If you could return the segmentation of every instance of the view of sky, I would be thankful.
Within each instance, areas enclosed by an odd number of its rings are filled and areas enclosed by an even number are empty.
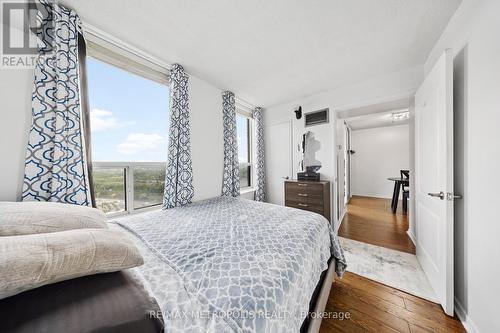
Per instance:
[[[88,82],[92,138],[92,161],[136,162],[153,161],[166,161],[168,148],[169,96],[168,87],[92,58],[87,58]],[[239,155],[239,162],[248,162],[248,135],[247,118],[237,115],[237,124]]]
[[[248,162],[248,131],[247,118],[237,114],[236,120],[237,122],[237,130],[238,152],[238,156],[239,162]]]
[[[167,161],[167,151],[169,112],[169,88],[156,82],[146,79],[92,58],[87,58],[88,83],[92,138],[92,161]]]

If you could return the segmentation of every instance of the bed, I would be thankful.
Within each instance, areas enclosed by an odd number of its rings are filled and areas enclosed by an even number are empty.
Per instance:
[[[341,276],[344,271],[346,264],[340,244],[329,222],[321,215],[296,209],[242,199],[222,197],[197,202],[187,206],[132,215],[112,220],[113,228],[120,228],[132,237],[143,254],[145,265],[134,269],[150,294],[154,296],[161,310],[151,315],[163,317],[166,332],[283,332],[318,331],[321,320],[308,318],[309,311],[323,311],[330,288],[334,271]]]

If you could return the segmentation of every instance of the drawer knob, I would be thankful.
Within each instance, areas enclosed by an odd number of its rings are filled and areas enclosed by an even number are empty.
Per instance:
[[[309,205],[300,203],[297,205],[304,207],[309,207],[307,206]]]
[[[299,183],[296,185],[306,187],[309,185],[307,184]]]
[[[297,196],[308,197],[308,194],[300,193],[297,194],[299,195]]]

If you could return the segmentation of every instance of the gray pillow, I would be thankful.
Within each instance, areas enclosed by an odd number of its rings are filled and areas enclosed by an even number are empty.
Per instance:
[[[9,236],[44,233],[83,228],[107,228],[107,219],[104,213],[97,209],[83,206],[49,202],[0,202],[0,236]]]
[[[132,241],[121,231],[105,229],[78,229],[51,233],[0,237],[0,299],[4,298],[45,285],[78,277],[100,273],[112,272],[138,266],[143,264],[142,256]]]

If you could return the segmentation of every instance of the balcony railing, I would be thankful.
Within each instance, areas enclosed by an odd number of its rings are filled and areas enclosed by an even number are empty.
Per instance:
[[[165,178],[166,162],[93,162],[93,169],[94,192],[96,201],[96,207],[108,214],[113,214],[128,213],[138,210],[160,205],[163,200],[164,184]]]

